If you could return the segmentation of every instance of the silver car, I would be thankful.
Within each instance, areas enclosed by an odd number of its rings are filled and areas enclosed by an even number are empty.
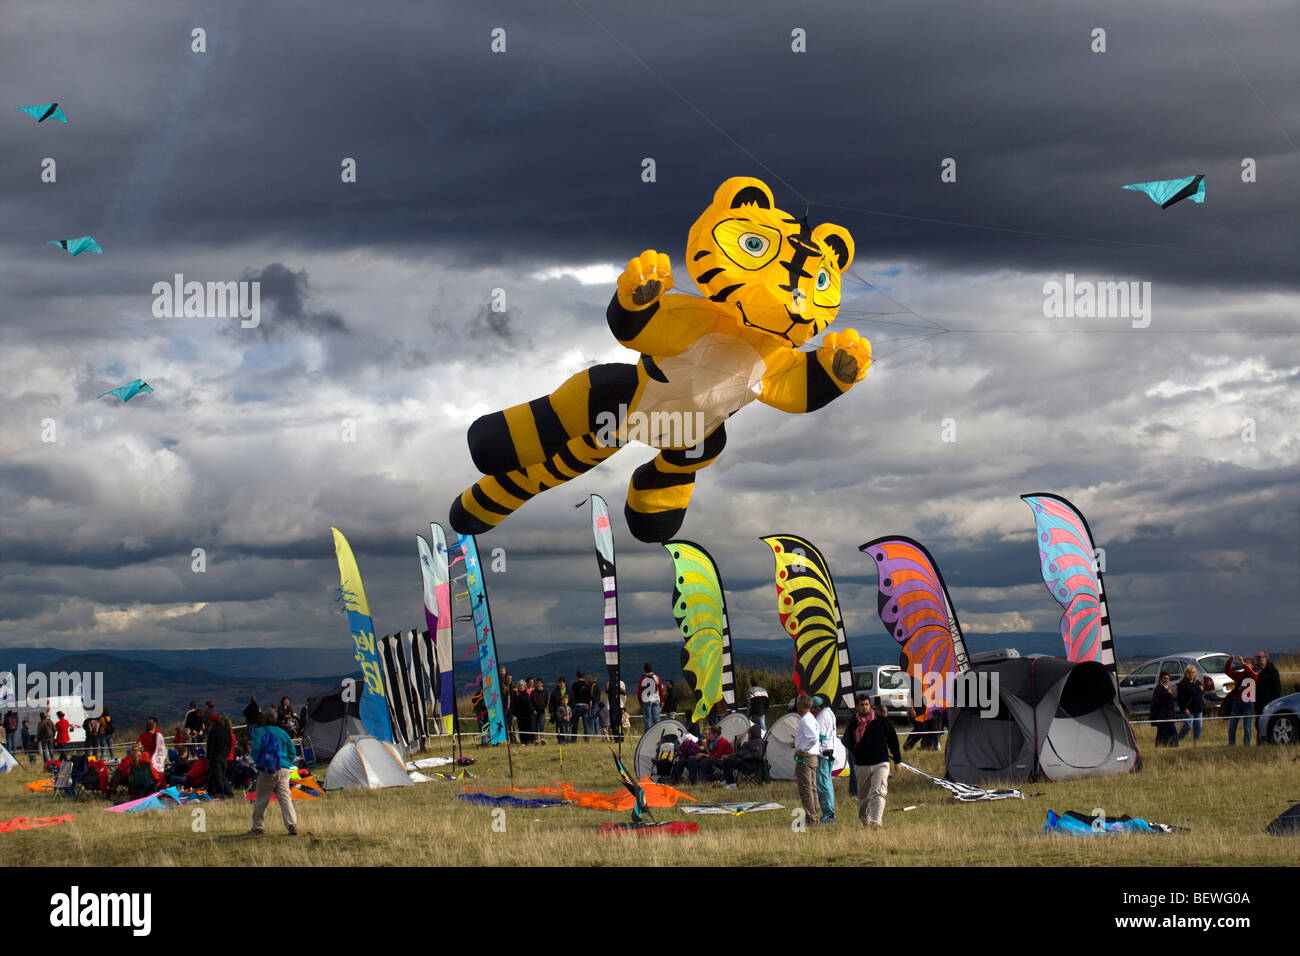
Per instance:
[[[1265,706],[1260,715],[1260,726],[1265,740],[1275,744],[1293,744],[1300,743],[1300,693],[1294,693],[1274,700]]]
[[[1149,715],[1152,695],[1161,673],[1170,674],[1172,692],[1189,664],[1195,666],[1204,692],[1205,713],[1209,715],[1213,709],[1221,705],[1226,696],[1234,688],[1234,682],[1225,674],[1230,655],[1219,652],[1193,652],[1168,655],[1144,663],[1123,677],[1119,683],[1121,702],[1126,713],[1133,719]]]

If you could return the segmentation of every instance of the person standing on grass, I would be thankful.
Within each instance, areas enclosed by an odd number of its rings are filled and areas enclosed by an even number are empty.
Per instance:
[[[22,721],[21,736],[22,749],[28,756],[29,764],[35,763],[36,755],[35,740],[29,726],[29,721],[25,719]]]
[[[647,733],[660,719],[660,714],[664,696],[664,687],[659,677],[653,671],[652,663],[647,661],[644,665],[644,672],[638,683],[638,694]]]
[[[113,757],[113,738],[116,728],[108,708],[105,706],[100,715],[100,741],[101,759],[106,761]]]
[[[5,734],[5,747],[11,754],[16,751],[18,746],[20,725],[17,711],[11,710],[5,713],[3,723]]]
[[[812,698],[807,695],[799,695],[796,699],[796,712],[800,715],[793,742],[796,779],[807,825],[815,825],[820,821],[822,814],[817,791],[817,777],[820,749],[819,730],[816,718],[811,714]]]
[[[1238,722],[1242,724],[1244,744],[1249,746],[1251,742],[1251,730],[1254,721],[1258,676],[1255,670],[1238,655],[1232,655],[1225,669],[1227,675],[1235,684],[1225,701],[1229,709],[1228,734],[1228,746],[1234,746],[1236,741],[1236,733]]]
[[[567,687],[564,677],[557,678],[556,686],[548,697],[548,710],[551,723],[556,726],[557,743],[568,743],[559,729],[558,711],[562,702],[567,696]]]
[[[274,712],[268,712],[261,717],[261,724],[250,732],[251,745],[258,771],[256,797],[253,810],[252,827],[247,835],[259,836],[263,834],[264,817],[273,792],[280,808],[283,823],[289,836],[297,836],[298,823],[290,786],[290,776],[296,752],[293,742],[287,732],[275,723]]]
[[[55,723],[55,739],[56,747],[60,761],[65,760],[70,739],[70,723],[67,719],[64,712],[58,710],[57,715],[58,719]]]
[[[1268,704],[1282,696],[1280,674],[1275,666],[1269,660],[1267,652],[1261,649],[1257,653],[1254,660],[1254,667],[1258,675],[1255,706],[1256,714],[1260,716]],[[1257,716],[1256,733],[1256,744],[1266,744],[1265,729],[1260,724],[1261,717]]]
[[[570,733],[573,719],[573,710],[569,703],[568,694],[562,694],[558,705],[555,710],[555,722],[557,730],[557,740],[560,744],[573,742],[574,738]]]
[[[602,695],[595,674],[588,674],[588,692],[590,699],[590,705],[585,722],[585,731],[589,739],[594,739],[600,735],[600,725],[599,716],[602,703]]]
[[[770,701],[769,694],[766,689],[755,683],[751,683],[747,698],[748,712],[751,722],[759,726],[762,733],[766,733],[766,715]]]
[[[1162,672],[1153,693],[1149,716],[1155,723],[1157,732],[1155,746],[1177,747],[1179,738],[1174,729],[1174,722],[1176,714],[1176,702],[1170,686],[1170,675],[1166,672]]]
[[[231,723],[228,717],[218,717],[208,732],[206,743],[206,750],[208,765],[207,791],[212,798],[233,797],[233,791],[228,779],[228,766],[234,747],[234,737]]]
[[[865,695],[858,697],[855,714],[848,723],[842,741],[857,766],[862,769],[859,797],[858,813],[860,824],[873,830],[882,829],[890,772],[890,759],[897,765],[901,760],[897,735],[883,705],[875,705]]]
[[[249,703],[244,709],[242,713],[247,730],[251,732],[251,729],[260,725],[260,721],[261,709],[257,701],[255,696],[250,696]]]
[[[582,671],[578,670],[576,674],[575,683],[572,689],[571,696],[573,711],[573,724],[575,735],[581,733],[585,736],[587,718],[591,703],[590,686],[585,679]]]
[[[812,713],[817,722],[820,748],[817,776],[818,800],[822,815],[819,822],[824,823],[836,823],[834,790],[832,773],[834,761],[834,744],[837,734],[837,726],[833,709],[822,696],[817,696],[813,698]]]
[[[1190,730],[1193,735],[1193,743],[1198,743],[1202,733],[1204,702],[1204,690],[1199,679],[1196,666],[1190,664],[1185,668],[1182,678],[1176,688],[1176,710],[1187,718],[1176,737],[1180,742]]]
[[[544,687],[544,681],[540,678],[534,678],[533,688],[530,696],[532,716],[532,728],[534,732],[536,741],[540,745],[544,745],[546,742],[544,737],[548,699]]]
[[[42,715],[38,723],[37,738],[40,751],[42,764],[48,763],[54,759],[54,752],[53,745],[55,734],[55,728],[47,713]]]

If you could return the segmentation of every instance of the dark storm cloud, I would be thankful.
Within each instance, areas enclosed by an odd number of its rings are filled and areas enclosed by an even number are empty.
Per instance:
[[[64,75],[73,121],[66,130],[27,130],[0,170],[16,219],[74,231],[71,211],[101,210],[110,249],[120,224],[123,243],[238,241],[266,235],[292,246],[384,246],[401,255],[436,248],[475,260],[588,258],[650,242],[674,250],[703,199],[726,174],[768,177],[786,208],[846,222],[863,252],[967,268],[995,264],[1175,275],[1187,281],[1292,283],[1296,242],[1288,211],[1300,189],[1292,140],[1299,125],[1288,41],[1300,20],[1294,4],[1260,3],[1248,15],[1169,16],[1116,3],[1065,14],[1004,3],[946,9],[942,17],[920,17],[911,4],[826,4],[800,11],[781,4],[662,4],[651,19],[624,5],[578,4],[329,4],[247,5],[170,12],[142,2],[73,18],[26,14],[50,41],[16,49],[0,69],[8,89],[30,88],[33,74]],[[1120,184],[1196,171],[1209,176],[1210,200],[1162,211]],[[67,164],[54,203],[34,172],[42,150],[61,152]],[[12,222],[0,235],[11,252],[30,249],[30,231]],[[208,53],[189,53],[189,29],[207,23]],[[1240,163],[1248,155],[1260,163],[1259,183],[1242,184]],[[641,159],[658,161],[658,183],[639,182]],[[339,182],[342,158],[358,161],[358,183]],[[957,183],[940,183],[939,162],[958,159]],[[507,53],[490,53],[490,30],[507,30]],[[1107,29],[1107,52],[1091,53],[1091,30]],[[790,52],[794,27],[807,31],[807,54]],[[1015,232],[1095,237],[1085,242]],[[927,219],[1006,229],[972,230]]]
[[[440,4],[23,5],[5,13],[24,45],[0,56],[0,78],[16,104],[48,101],[51,75],[72,122],[56,130],[15,113],[0,156],[0,351],[11,391],[0,433],[0,643],[172,647],[334,643],[344,636],[329,525],[349,534],[381,631],[418,625],[422,614],[413,540],[474,477],[464,431],[477,415],[544,394],[582,367],[633,358],[610,338],[604,317],[618,267],[647,246],[667,251],[680,272],[685,232],[726,175],[759,175],[789,212],[850,227],[859,257],[841,318],[873,339],[877,361],[863,385],[815,416],[789,416],[755,404],[728,423],[727,453],[701,475],[683,534],[707,545],[721,566],[738,637],[778,637],[770,553],[757,536],[792,529],[814,540],[832,563],[851,634],[876,634],[874,575],[857,545],[885,532],[915,535],[935,552],[961,611],[990,630],[1054,630],[1059,613],[1039,582],[1024,491],[1060,490],[1082,506],[1110,560],[1112,609],[1129,633],[1185,632],[1199,644],[1244,633],[1293,634],[1300,558],[1296,205],[1294,5],[1263,2],[1249,16],[1108,4],[1066,12],[1001,3],[919,10],[913,3],[790,5],[721,0],[711,4],[611,5],[566,3]],[[569,641],[598,642],[601,603],[586,514],[572,505],[599,491],[615,511],[625,641],[667,638],[669,569],[663,548],[630,540],[617,514],[632,470],[652,453],[634,446],[570,485],[540,497],[479,543],[485,556],[502,547],[510,569],[489,579],[503,653]],[[1044,318],[1044,282],[1077,277],[1153,282],[1152,322]],[[263,323],[153,316],[151,287],[179,272],[189,281],[261,281]],[[1206,172],[1210,200],[1161,210],[1122,183]],[[106,253],[72,259],[43,240],[94,233]],[[124,405],[94,395],[139,375],[158,390]],[[58,183],[39,182],[43,157],[58,158]],[[1259,161],[1259,183],[1241,183],[1242,157]],[[189,52],[193,27],[207,28],[208,53]],[[939,161],[957,158],[957,183],[939,182]],[[507,29],[508,53],[489,52],[492,28]],[[789,51],[793,28],[807,30],[808,54]],[[1108,53],[1087,49],[1096,26],[1107,29]],[[358,183],[339,181],[344,157],[357,159]],[[641,182],[642,158],[656,159],[658,182]]]

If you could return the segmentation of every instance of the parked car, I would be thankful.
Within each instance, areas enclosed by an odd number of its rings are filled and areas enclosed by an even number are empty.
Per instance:
[[[896,665],[868,665],[852,667],[855,696],[864,693],[872,697],[880,697],[891,717],[908,717],[911,692],[911,682],[903,671]]]
[[[1265,706],[1260,715],[1260,727],[1266,740],[1275,744],[1293,744],[1300,743],[1300,693],[1294,693],[1274,700]]]
[[[852,667],[854,697],[864,693],[872,697],[880,697],[891,717],[907,718],[909,714],[908,705],[910,698],[910,681],[897,665],[863,665]],[[853,714],[853,709],[836,706],[837,719],[845,719]],[[787,705],[787,712],[795,713],[795,698],[791,698]]]
[[[1121,703],[1127,715],[1133,719],[1149,715],[1152,694],[1161,674],[1170,673],[1171,691],[1182,678],[1183,672],[1189,664],[1195,666],[1205,694],[1205,714],[1209,715],[1222,704],[1226,696],[1234,688],[1234,683],[1225,673],[1230,655],[1219,652],[1193,652],[1163,656],[1144,663],[1123,677],[1119,684]]]

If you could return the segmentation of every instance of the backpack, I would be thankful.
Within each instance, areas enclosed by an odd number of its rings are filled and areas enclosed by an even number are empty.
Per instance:
[[[270,774],[278,772],[281,768],[281,755],[279,742],[268,727],[262,738],[255,756],[255,765],[259,771]]]

